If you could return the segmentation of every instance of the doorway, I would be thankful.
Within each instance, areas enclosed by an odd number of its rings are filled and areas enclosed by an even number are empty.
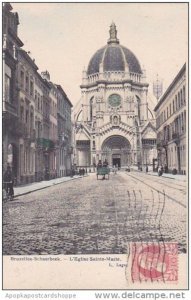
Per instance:
[[[112,162],[113,166],[118,166],[120,169],[121,165],[121,159],[119,158],[113,158]]]

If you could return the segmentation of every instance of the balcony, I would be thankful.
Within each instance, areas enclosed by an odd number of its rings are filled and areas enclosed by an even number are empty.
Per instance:
[[[43,138],[38,138],[36,139],[37,147],[44,149],[50,150],[54,148],[54,142],[52,140]]]

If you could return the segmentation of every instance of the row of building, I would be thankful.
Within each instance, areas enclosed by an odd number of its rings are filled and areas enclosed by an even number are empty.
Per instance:
[[[64,176],[69,174],[71,169],[71,156],[73,151],[72,138],[72,129],[71,114],[72,104],[61,86],[50,81],[50,75],[48,71],[38,73],[38,67],[35,62],[26,51],[22,49],[23,44],[18,35],[19,18],[17,13],[12,12],[12,6],[8,3],[4,3],[3,8],[3,101],[3,171],[10,165],[18,184],[21,184]]]
[[[187,123],[186,118],[187,112],[186,89],[186,65],[185,63],[166,91],[160,99],[155,108],[156,121],[157,143],[158,160],[160,164],[166,166],[167,171],[182,174],[186,174],[187,164],[187,144],[186,125]]]

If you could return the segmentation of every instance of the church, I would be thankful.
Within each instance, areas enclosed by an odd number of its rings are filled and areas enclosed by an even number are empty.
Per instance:
[[[132,51],[121,45],[117,35],[116,25],[112,22],[109,32],[109,37],[107,45],[96,51],[90,60],[87,70],[83,70],[81,89],[81,97],[79,102],[75,109],[74,115],[75,129],[75,163],[77,167],[95,167],[99,160],[107,160],[110,166],[116,166],[120,167],[135,166],[139,169],[145,166],[152,166],[154,161],[157,156],[156,151],[156,135],[155,120],[148,102],[148,88],[149,84],[146,82],[145,71],[141,69],[140,63]]]

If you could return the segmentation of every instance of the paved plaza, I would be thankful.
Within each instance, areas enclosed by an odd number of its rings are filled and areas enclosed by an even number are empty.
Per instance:
[[[177,242],[179,247],[179,252],[186,252],[187,208],[186,181],[148,175],[144,173],[132,172],[118,172],[117,176],[111,173],[109,180],[97,180],[95,174],[73,180],[63,182],[35,192],[17,197],[13,201],[4,203],[3,208],[3,251],[4,255],[53,254],[115,254],[126,253],[129,242],[136,241],[152,242],[156,241]]]

